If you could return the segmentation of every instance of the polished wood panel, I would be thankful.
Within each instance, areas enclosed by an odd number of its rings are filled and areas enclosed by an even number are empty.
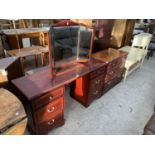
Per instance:
[[[119,48],[125,45],[129,45],[131,41],[133,33],[135,22],[135,20],[131,19],[115,19],[114,24],[111,35],[110,46],[114,48]]]
[[[75,67],[60,74],[55,75],[51,81],[50,76],[50,71],[49,67],[45,68],[41,71],[36,72],[36,73],[31,75],[27,75],[23,77],[16,79],[12,81],[15,86],[30,100],[31,100],[43,94],[51,91],[63,85],[68,84],[75,80],[79,77],[83,76],[105,65],[105,63],[95,59],[91,59],[90,62],[84,63],[76,63],[76,65]],[[72,63],[71,65],[73,65]]]

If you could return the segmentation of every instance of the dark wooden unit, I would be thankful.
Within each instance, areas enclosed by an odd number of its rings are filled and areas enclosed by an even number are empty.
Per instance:
[[[84,100],[89,103],[96,98],[100,96],[103,88],[98,89],[97,86],[101,82],[100,88],[102,85],[102,81],[100,81],[100,76],[104,77],[104,69],[105,63],[95,59],[91,59],[91,61],[86,63],[75,63],[73,68],[61,73],[54,76],[51,81],[50,74],[50,67],[44,67],[43,70],[40,70],[35,73],[31,75],[27,75],[21,78],[16,79],[12,81],[14,85],[14,91],[17,96],[21,99],[25,107],[27,113],[28,119],[28,124],[29,128],[33,133],[38,134],[46,134],[50,130],[55,127],[57,127],[64,124],[64,97],[65,99],[64,89],[65,85],[80,79],[80,78],[84,78],[86,83],[90,83],[90,86],[86,85],[80,85],[86,90],[90,89],[94,89],[94,82],[97,88],[93,92],[96,92],[94,95],[90,95],[89,99]],[[84,94],[83,98],[88,98],[88,94]],[[95,91],[100,91],[99,93]]]
[[[105,66],[102,67],[82,77],[78,78],[75,82],[71,83],[71,93],[70,93],[72,97],[79,101],[80,103],[86,107],[88,107],[92,101],[102,96],[102,92],[104,80],[105,70]]]
[[[117,48],[117,49],[121,47],[126,45],[130,45],[133,34],[134,27],[135,23],[135,20],[131,19],[115,19],[114,22],[114,24],[111,35],[110,47]]]
[[[6,58],[0,59],[0,87],[9,88],[10,88],[11,84],[11,80],[22,76],[24,75],[24,73],[22,65],[20,58],[16,57],[10,57]]]
[[[110,89],[115,85],[121,81],[122,79],[123,70],[124,70],[125,61],[127,57],[127,53],[125,52],[119,51],[115,49],[110,48],[105,50],[104,50],[96,53],[91,56],[106,63],[107,64],[106,69],[106,74],[105,78],[104,85],[103,93],[107,92]]]
[[[112,29],[114,24],[114,20],[112,19],[94,19],[93,22],[93,27],[95,32],[94,43],[93,48],[93,52],[96,52],[101,50],[106,49],[110,47],[110,42]]]

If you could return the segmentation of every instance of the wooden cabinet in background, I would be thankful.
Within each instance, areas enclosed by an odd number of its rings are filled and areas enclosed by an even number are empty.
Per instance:
[[[93,48],[93,52],[96,52],[104,49],[109,48],[110,44],[110,42],[111,34],[114,22],[114,20],[112,19],[94,19],[93,22],[93,27],[95,32],[94,43]]]
[[[0,87],[9,88],[10,88],[11,84],[11,80],[15,79],[16,78],[20,77],[24,75],[24,73],[22,65],[20,58],[14,57],[8,57],[6,58],[0,59]]]
[[[135,20],[129,19],[115,19],[114,22],[114,24],[111,35],[110,47],[117,48],[119,48],[126,45],[129,45],[131,41],[133,35],[133,31],[135,23]]]

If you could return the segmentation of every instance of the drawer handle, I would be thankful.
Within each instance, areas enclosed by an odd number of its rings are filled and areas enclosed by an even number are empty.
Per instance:
[[[53,108],[47,109],[47,112],[52,113],[55,109],[55,107],[51,107]]]
[[[47,124],[49,125],[52,125],[55,121],[53,118],[50,122],[49,120]]]
[[[97,84],[99,84],[101,80],[97,80],[96,83]]]
[[[50,102],[53,98],[53,96],[50,96],[49,98]]]
[[[98,91],[96,91],[93,93],[94,95],[98,94]]]

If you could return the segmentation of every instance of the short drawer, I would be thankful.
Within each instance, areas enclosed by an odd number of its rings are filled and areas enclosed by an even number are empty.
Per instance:
[[[64,106],[64,98],[62,97],[58,98],[60,99],[56,99],[56,100],[41,108],[35,112],[36,118],[37,123],[40,123],[51,119],[56,116],[60,114],[63,114]]]
[[[104,75],[101,75],[91,80],[90,81],[90,90],[95,89],[96,87],[99,88],[97,87],[102,87],[102,86],[104,82]]]
[[[64,87],[60,87],[62,88],[59,88],[44,95],[38,98],[33,100],[32,103],[34,109],[37,109],[44,105],[45,105],[52,102],[52,101],[61,96],[64,94]]]
[[[97,88],[98,87],[95,88],[91,90],[90,89],[89,96],[89,101],[92,101],[100,97],[101,97],[102,93],[103,87],[99,87]]]
[[[90,79],[92,79],[102,74],[104,74],[105,70],[105,67],[102,67],[90,73]]]
[[[56,127],[60,126],[64,124],[64,116],[60,114],[58,115],[57,115],[50,119],[46,121],[42,122],[41,123],[37,125],[38,131],[38,133],[42,134],[46,134],[48,132],[52,129]]]

